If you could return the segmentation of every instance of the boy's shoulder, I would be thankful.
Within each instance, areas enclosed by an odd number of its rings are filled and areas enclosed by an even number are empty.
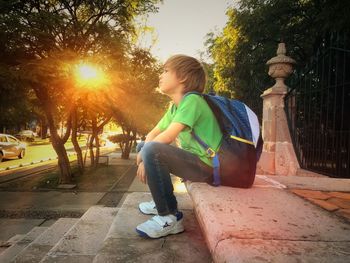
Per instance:
[[[188,94],[185,94],[183,100],[184,103],[186,101],[187,103],[191,102],[190,103],[200,102],[204,102],[204,100],[200,93],[196,94],[198,93],[192,93]]]

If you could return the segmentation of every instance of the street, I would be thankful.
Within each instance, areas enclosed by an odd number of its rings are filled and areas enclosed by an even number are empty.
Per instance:
[[[32,144],[28,143],[27,144],[26,153],[23,159],[4,159],[0,164],[0,169],[2,168],[6,168],[10,166],[13,166],[23,164],[30,163],[34,161],[39,161],[45,159],[52,158],[50,159],[55,159],[57,155],[54,150],[51,144],[48,140],[42,140],[40,141],[35,141],[37,142]],[[71,142],[67,142],[65,146],[68,151],[72,151],[74,152],[73,146]],[[81,140],[79,145],[83,146],[85,141]]]
[[[23,166],[22,170],[26,170],[32,168],[33,166],[31,163],[39,163],[34,166],[40,166],[47,164],[49,160],[56,160],[57,155],[48,139],[44,140],[38,140],[33,143],[27,143],[26,153],[23,159],[9,159],[3,160],[0,164],[0,176],[5,175],[11,174],[13,170],[18,170],[18,166]],[[108,152],[111,148],[115,149],[115,144],[108,141],[104,147],[100,147],[102,155],[106,151]],[[75,153],[72,142],[68,141],[65,145],[68,155],[74,153]],[[86,142],[85,138],[82,138],[79,143],[84,155],[85,155],[87,147],[85,146]],[[71,156],[70,160],[76,159],[76,156]],[[8,170],[6,169],[11,168]]]

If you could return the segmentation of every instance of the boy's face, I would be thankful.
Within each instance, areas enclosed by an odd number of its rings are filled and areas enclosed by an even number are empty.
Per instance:
[[[170,95],[182,88],[182,85],[180,81],[177,77],[175,71],[172,70],[168,67],[164,67],[163,73],[160,75],[159,80],[159,87],[162,93],[169,95]]]

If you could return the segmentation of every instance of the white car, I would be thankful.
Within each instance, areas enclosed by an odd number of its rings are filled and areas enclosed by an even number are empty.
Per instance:
[[[6,134],[1,134],[0,132],[0,162],[4,159],[8,159],[17,157],[19,158],[23,158],[25,154],[26,149],[26,145],[27,144],[23,143],[13,136]]]
[[[20,131],[17,135],[16,133],[15,137],[21,140],[32,142],[36,139],[34,138],[38,135],[36,133],[30,130],[24,130]]]

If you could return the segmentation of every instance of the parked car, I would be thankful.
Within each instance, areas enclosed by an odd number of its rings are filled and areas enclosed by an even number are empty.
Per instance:
[[[4,159],[8,159],[17,157],[19,158],[23,158],[25,154],[26,149],[26,145],[27,144],[23,143],[13,136],[6,134],[0,134],[0,162]]]
[[[36,136],[36,133],[30,130],[23,130],[21,131],[17,134],[14,136],[21,140],[28,141],[32,142],[32,140],[33,142]]]

